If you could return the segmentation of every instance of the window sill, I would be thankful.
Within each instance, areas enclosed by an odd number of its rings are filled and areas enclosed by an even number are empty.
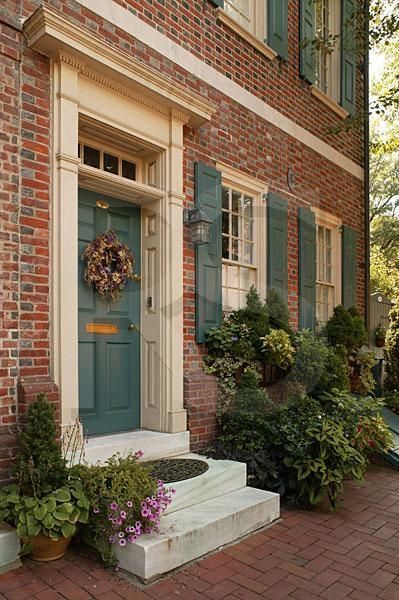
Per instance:
[[[272,60],[278,55],[274,50],[240,25],[226,13],[223,9],[220,8],[215,11],[218,21],[222,23],[228,27],[252,46],[260,53],[270,60]]]
[[[310,90],[312,95],[317,98],[339,116],[343,119],[349,116],[348,112],[336,102],[321,90],[315,85],[311,85]]]

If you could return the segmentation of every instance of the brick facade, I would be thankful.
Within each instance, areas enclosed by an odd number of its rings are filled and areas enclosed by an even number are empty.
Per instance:
[[[358,178],[184,69],[73,0],[5,0],[0,8],[0,79],[2,83],[0,93],[1,134],[0,167],[2,175],[0,241],[2,321],[0,332],[0,481],[7,477],[17,419],[29,395],[21,380],[29,381],[35,391],[48,390],[57,403],[58,393],[51,379],[51,310],[50,287],[51,258],[49,254],[51,230],[50,200],[52,129],[50,100],[51,80],[50,60],[26,47],[21,24],[40,4],[48,5],[69,20],[162,73],[215,104],[218,109],[211,122],[196,129],[184,128],[184,190],[187,207],[193,207],[194,187],[194,163],[199,160],[211,164],[222,161],[263,182],[289,201],[288,302],[294,327],[298,324],[298,246],[297,207],[303,205],[318,207],[340,218],[358,232],[358,304],[364,309],[365,272],[363,186]],[[298,2],[289,2],[289,61],[268,60],[225,25],[217,21],[211,2],[176,0],[116,0],[120,5],[236,83],[358,164],[362,164],[362,133],[357,130],[329,136],[326,131],[339,120],[336,114],[311,94],[308,85],[299,78]],[[201,348],[195,344],[195,253],[185,231],[184,252],[184,339],[185,400],[194,447],[204,446],[214,434],[215,384],[202,373]],[[288,167],[295,173],[295,189],[290,191],[287,182]],[[358,108],[363,103],[359,93]],[[362,86],[359,73],[358,90]]]

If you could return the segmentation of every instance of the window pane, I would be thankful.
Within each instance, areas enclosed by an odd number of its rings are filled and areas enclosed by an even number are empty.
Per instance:
[[[233,191],[232,196],[232,211],[238,213],[240,212],[241,204],[241,195],[239,192]]]
[[[237,261],[239,261],[239,241],[236,239],[232,239],[232,250],[231,259]]]
[[[247,240],[253,240],[253,221],[248,219],[244,219],[243,222],[244,227],[243,228],[243,237]]]
[[[100,151],[91,147],[85,145],[84,148],[84,157],[83,162],[87,165],[96,168],[100,169]]]
[[[122,177],[132,180],[136,180],[136,167],[135,163],[129,161],[123,160],[122,161]]]
[[[240,236],[239,235],[239,217],[234,215],[232,215],[232,229],[231,234],[236,237]]]
[[[244,216],[248,218],[252,218],[253,216],[253,198],[245,196],[244,195],[243,206],[243,212]]]
[[[222,232],[226,234],[230,233],[229,232],[229,213],[224,211],[222,213]]]
[[[251,243],[244,243],[244,253],[243,262],[247,263],[248,264],[253,264],[253,244]]]
[[[119,170],[118,165],[119,167],[119,158],[110,154],[104,153],[104,170],[110,173],[117,174]]]
[[[222,188],[222,208],[228,210],[229,210],[229,189],[227,188]]]
[[[223,236],[222,239],[222,257],[226,259],[228,259],[230,258],[229,249],[229,238],[225,236]]]

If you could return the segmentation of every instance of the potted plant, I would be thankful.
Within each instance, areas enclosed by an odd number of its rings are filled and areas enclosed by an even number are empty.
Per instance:
[[[382,325],[381,322],[376,329],[375,332],[375,343],[377,347],[384,347],[385,344],[386,330]]]
[[[31,553],[33,559],[44,561],[55,560],[64,555],[79,523],[85,523],[88,519],[90,505],[84,493],[81,481],[71,477],[58,440],[53,407],[46,399],[44,395],[39,395],[37,401],[29,406],[26,423],[19,437],[19,449],[13,472],[15,483],[0,489],[0,519],[15,527],[23,544],[21,554]]]

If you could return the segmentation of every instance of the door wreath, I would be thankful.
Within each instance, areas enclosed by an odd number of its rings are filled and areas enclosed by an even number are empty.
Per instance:
[[[129,280],[133,280],[133,272],[135,260],[128,246],[118,238],[113,230],[109,229],[105,233],[98,236],[91,242],[86,247],[81,256],[81,260],[86,262],[86,266],[83,278],[89,287],[93,286],[103,299],[108,299],[115,300],[120,297],[125,286]]]

